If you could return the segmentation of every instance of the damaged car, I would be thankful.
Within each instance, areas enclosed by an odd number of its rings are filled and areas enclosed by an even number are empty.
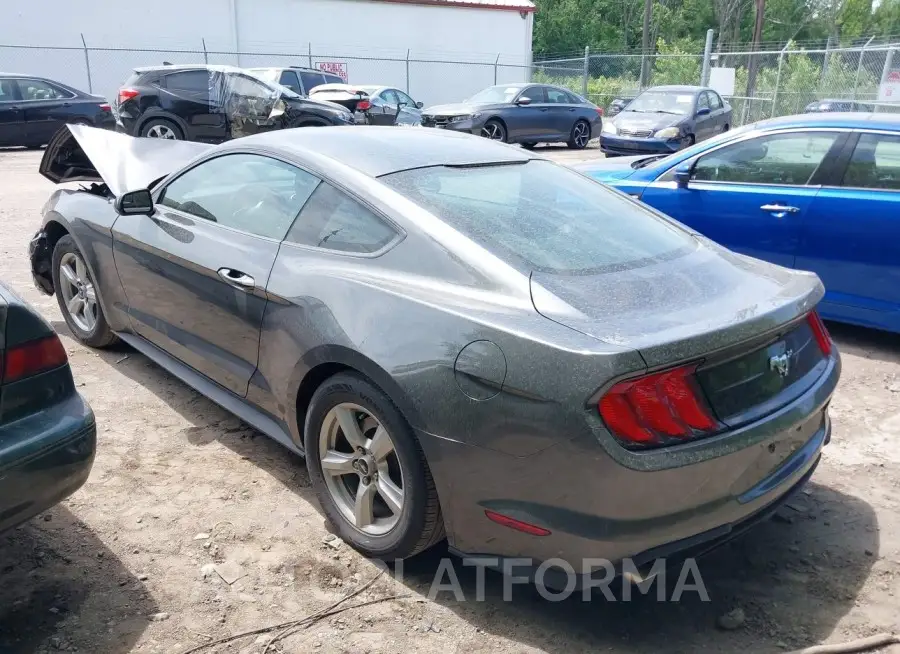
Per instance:
[[[180,66],[165,65],[153,67],[137,68],[119,90],[114,107],[117,131],[134,136],[215,143],[263,132],[295,127],[352,125],[355,121],[352,113],[340,105],[303,98],[288,88],[253,75],[249,71],[235,67],[206,65]]]
[[[560,558],[587,584],[609,569],[584,569],[586,561],[630,562],[642,575],[660,558],[703,553],[766,518],[810,478],[831,435],[828,406],[840,375],[840,356],[816,311],[825,291],[817,276],[735,254],[624,194],[531,152],[443,129],[374,128],[287,130],[211,145],[136,138],[84,127],[64,129],[44,153],[39,171],[54,183],[82,181],[82,188],[61,187],[49,197],[32,247],[31,266],[37,287],[55,296],[76,339],[98,348],[120,339],[305,460],[310,481],[336,534],[365,555],[386,560],[412,556],[446,539],[455,554],[490,556],[498,567],[510,556],[518,572],[539,574],[547,585],[569,587]],[[71,287],[92,289],[89,319],[67,292]],[[74,258],[74,273],[62,270]]]
[[[326,84],[317,87],[310,92],[310,98],[333,102],[343,106],[355,114],[358,123],[372,125],[407,125],[412,126],[421,124],[423,103],[414,101],[410,96],[396,88],[372,85],[351,85],[343,84]]]

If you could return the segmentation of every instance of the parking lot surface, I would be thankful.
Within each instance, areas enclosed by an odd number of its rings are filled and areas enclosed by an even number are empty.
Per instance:
[[[31,284],[25,246],[40,223],[40,209],[53,187],[36,172],[41,152],[0,151],[0,277],[52,321],[67,348],[78,388],[90,402],[98,419],[99,452],[91,477],[83,488],[63,504],[0,538],[0,652],[178,653],[218,639],[306,617],[365,585],[380,570],[329,534],[300,459],[248,427],[125,345],[101,352],[82,347],[69,334],[53,298],[42,297]],[[269,635],[252,634],[202,651],[247,654],[269,652],[466,652],[772,652],[900,630],[900,336],[830,324],[843,357],[843,378],[831,407],[833,438],[811,483],[769,522],[698,562],[710,602],[687,590],[679,602],[659,602],[655,587],[647,597],[634,593],[631,602],[582,601],[580,593],[562,602],[547,601],[531,588],[519,585],[505,602],[503,577],[488,573],[484,599],[477,602],[475,569],[453,562],[463,595],[429,593],[443,553],[432,552],[406,563],[403,581],[384,576],[346,604],[384,600],[303,625],[268,647]],[[594,147],[578,154],[562,148],[538,149],[563,162],[600,155]],[[677,579],[668,578],[668,598]]]

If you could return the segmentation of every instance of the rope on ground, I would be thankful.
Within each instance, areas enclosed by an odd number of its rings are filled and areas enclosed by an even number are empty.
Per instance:
[[[791,652],[788,654],[850,654],[868,651],[888,646],[894,644],[900,644],[900,637],[892,634],[883,633],[869,637],[843,643],[813,646]]]
[[[383,570],[365,584],[326,607],[305,617],[281,623],[243,632],[201,644],[184,651],[182,654],[193,654],[202,650],[249,636],[265,633],[281,629],[282,631],[269,640],[262,654],[267,654],[274,643],[286,636],[296,628],[309,627],[323,619],[345,611],[387,601],[409,597],[409,595],[396,595],[379,598],[342,607],[340,605],[365,591],[371,586],[384,574]]]

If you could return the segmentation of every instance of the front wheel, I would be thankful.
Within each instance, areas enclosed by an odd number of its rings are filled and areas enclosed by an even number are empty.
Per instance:
[[[392,401],[376,386],[357,374],[341,373],[325,381],[316,391],[311,401],[304,430],[307,467],[312,485],[327,517],[342,538],[366,556],[389,560],[406,558],[431,547],[444,538],[444,527],[436,490],[427,462],[412,429]]]
[[[583,120],[578,120],[573,126],[567,146],[572,149],[582,149],[586,148],[591,137],[591,129],[589,124]]]
[[[505,126],[500,121],[493,119],[487,121],[481,130],[481,136],[489,139],[503,142],[507,142],[507,132]]]
[[[98,299],[98,291],[80,251],[71,236],[65,234],[57,243],[54,249],[52,259],[52,273],[55,294],[64,319],[72,334],[81,342],[91,347],[102,348],[109,346],[118,339],[110,329]]]

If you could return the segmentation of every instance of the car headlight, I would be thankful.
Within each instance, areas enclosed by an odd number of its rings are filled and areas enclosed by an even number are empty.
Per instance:
[[[450,117],[449,122],[461,122],[479,117],[479,113],[472,113],[474,114],[459,115]]]
[[[613,135],[617,134],[617,129],[614,123],[609,121],[603,123],[602,128],[602,133],[613,134]]]
[[[657,138],[664,138],[668,139],[675,138],[679,137],[681,133],[679,127],[669,127],[657,131],[654,135]]]

